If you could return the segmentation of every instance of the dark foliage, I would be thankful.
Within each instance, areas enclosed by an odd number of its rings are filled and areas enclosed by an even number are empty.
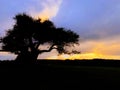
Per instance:
[[[24,60],[30,60],[30,63],[32,60],[36,60],[38,55],[44,52],[49,52],[54,49],[56,49],[57,50],[59,54],[66,53],[70,54],[71,53],[79,53],[79,51],[74,50],[70,52],[64,47],[69,46],[71,46],[75,44],[78,44],[79,39],[79,35],[78,35],[72,31],[71,30],[67,30],[63,28],[59,28],[55,27],[55,26],[52,21],[47,20],[43,22],[42,23],[40,19],[34,19],[31,17],[25,14],[17,14],[14,19],[16,20],[16,22],[12,29],[8,30],[6,36],[1,39],[2,45],[3,50],[12,52],[13,53],[18,54],[17,60],[21,60],[23,62]],[[40,49],[40,45],[46,44],[44,43],[48,43],[49,44],[49,48],[45,50]],[[27,62],[29,61],[25,61]]]

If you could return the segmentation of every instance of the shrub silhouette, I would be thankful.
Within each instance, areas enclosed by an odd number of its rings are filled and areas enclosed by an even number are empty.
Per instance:
[[[43,22],[42,23],[40,19],[35,19],[31,17],[30,16],[23,13],[24,14],[20,14],[16,15],[14,19],[16,20],[15,24],[12,29],[9,29],[6,34],[6,36],[1,39],[2,43],[2,49],[6,51],[9,51],[13,53],[18,54],[16,60],[24,62],[33,62],[37,60],[38,55],[45,52],[49,52],[54,49],[56,49],[57,50],[59,54],[66,53],[70,54],[71,53],[75,53],[78,51],[74,51],[70,52],[66,50],[65,46],[70,46],[76,44],[78,44],[79,39],[79,35],[78,35],[72,31],[71,30],[67,30],[63,28],[58,28],[49,20],[47,20]],[[44,43],[48,43],[50,47],[49,48],[45,50],[41,50],[40,47],[40,45],[46,44]]]

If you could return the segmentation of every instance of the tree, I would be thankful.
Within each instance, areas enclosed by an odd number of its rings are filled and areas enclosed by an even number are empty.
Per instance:
[[[37,60],[38,55],[45,52],[49,52],[54,49],[56,49],[57,50],[59,54],[65,53],[69,53],[68,54],[76,52],[77,51],[73,51],[71,52],[67,51],[65,47],[68,46],[75,45],[73,44],[78,44],[79,39],[79,35],[78,35],[72,31],[71,30],[67,30],[63,28],[56,28],[52,21],[47,20],[43,22],[42,23],[40,19],[34,19],[31,17],[25,14],[17,14],[14,19],[16,20],[15,24],[12,29],[9,29],[6,34],[6,36],[1,39],[2,43],[2,49],[8,51],[12,52],[13,53],[18,54],[17,58],[15,59],[24,62],[28,62],[27,60],[31,61],[29,62]],[[40,47],[42,45],[46,43],[49,44],[50,47],[49,48],[45,50],[41,50]],[[25,61],[22,61],[23,60]]]

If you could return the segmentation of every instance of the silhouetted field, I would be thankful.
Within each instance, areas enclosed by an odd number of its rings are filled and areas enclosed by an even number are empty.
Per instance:
[[[72,88],[74,90],[77,88],[84,90],[87,89],[87,90],[92,89],[96,90],[111,89],[119,89],[120,77],[120,61],[118,60],[106,60],[96,59],[94,60],[76,60],[72,61],[68,60],[63,61],[61,60],[38,60],[37,62],[30,64],[32,63],[19,63],[15,61],[1,61],[0,64],[0,71],[1,81],[5,84],[11,84],[11,82],[13,82],[12,85],[14,85],[18,87],[29,87],[29,88],[33,87],[33,84],[37,85],[33,88],[38,88],[41,90],[49,90],[53,89],[57,90],[66,89],[70,89]]]

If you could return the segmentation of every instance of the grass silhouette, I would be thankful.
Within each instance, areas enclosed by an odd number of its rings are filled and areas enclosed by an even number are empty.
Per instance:
[[[120,83],[120,61],[118,60],[106,60],[96,59],[94,60],[76,60],[72,61],[68,60],[62,61],[64,60],[38,60],[34,63],[21,63],[14,61],[1,61],[0,63],[0,67],[1,77],[3,77],[3,80],[9,82],[9,83],[13,80],[16,85],[16,81],[18,86],[20,85],[22,88],[25,84],[26,87],[32,87],[35,83],[37,88],[46,90],[53,89],[59,90],[60,89],[69,89],[73,88],[73,89],[77,88],[82,89],[90,89],[95,90],[108,89],[115,89],[119,88],[118,84]],[[28,86],[26,85],[29,84]],[[20,83],[21,82],[23,83]],[[21,84],[18,84],[19,83]]]

